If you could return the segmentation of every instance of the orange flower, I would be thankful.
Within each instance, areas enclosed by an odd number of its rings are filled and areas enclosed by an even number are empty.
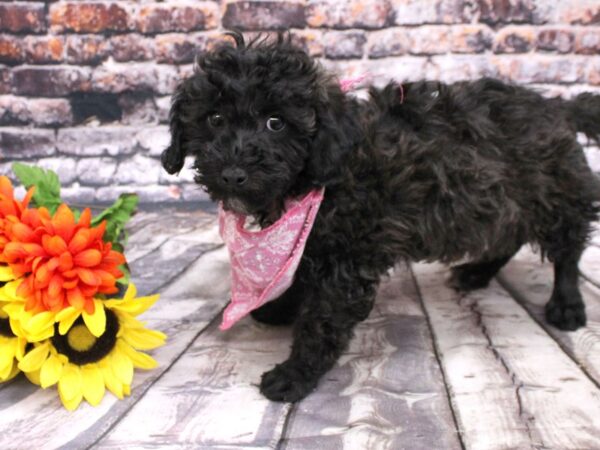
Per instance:
[[[44,208],[29,210],[23,215],[22,220],[9,222],[5,232],[10,241],[5,246],[3,255],[17,277],[27,275],[16,293],[26,299],[26,309],[37,311],[58,311],[70,305],[79,310],[83,309],[91,315],[94,311],[93,296],[98,293],[108,294],[117,293],[116,280],[124,275],[117,267],[124,263],[125,259],[122,253],[112,250],[112,245],[103,241],[105,222],[96,227],[91,227],[91,213],[89,209],[83,211],[77,223],[69,206],[62,204],[51,219]]]
[[[34,191],[33,187],[29,190],[23,200],[21,201],[14,199],[14,191],[10,180],[5,176],[0,176],[0,262],[5,262],[2,258],[2,252],[8,240],[4,230],[6,229],[7,223],[10,220],[14,221],[19,220],[26,209],[30,201]]]

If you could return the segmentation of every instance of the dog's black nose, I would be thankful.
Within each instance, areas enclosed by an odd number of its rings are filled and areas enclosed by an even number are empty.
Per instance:
[[[228,185],[232,187],[241,186],[246,183],[248,177],[247,173],[243,169],[236,167],[228,167],[222,171],[222,178],[224,182]]]

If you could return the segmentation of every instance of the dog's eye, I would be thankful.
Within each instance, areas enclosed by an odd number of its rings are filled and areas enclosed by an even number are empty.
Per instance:
[[[209,125],[215,128],[216,128],[220,127],[224,125],[224,118],[221,114],[217,113],[212,114],[208,116],[208,121]]]
[[[271,116],[267,121],[266,125],[268,129],[269,130],[273,132],[277,132],[282,130],[285,126],[285,122],[283,120],[280,116]]]

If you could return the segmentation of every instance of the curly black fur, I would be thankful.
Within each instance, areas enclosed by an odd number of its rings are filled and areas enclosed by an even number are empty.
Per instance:
[[[171,115],[172,144],[163,154],[163,166],[172,174],[182,168],[185,155],[194,155],[197,178],[215,201],[222,201],[225,207],[254,215],[263,226],[278,218],[285,198],[325,185],[325,196],[293,286],[279,299],[253,312],[255,319],[269,323],[295,323],[293,347],[289,359],[262,376],[261,392],[272,400],[298,401],[310,392],[348,344],[355,325],[369,315],[380,277],[398,261],[438,260],[449,263],[467,257],[473,262],[454,268],[453,283],[459,289],[482,288],[524,243],[535,243],[555,265],[554,291],[547,307],[547,319],[561,329],[573,330],[585,324],[584,305],[577,286],[577,263],[598,212],[599,186],[575,137],[578,129],[596,139],[600,134],[600,97],[584,94],[569,102],[545,98],[532,91],[491,79],[447,85],[435,82],[405,83],[402,102],[398,85],[392,82],[382,89],[371,88],[368,102],[343,94],[336,79],[328,75],[306,54],[280,35],[274,42],[254,41],[246,44],[240,34],[233,34],[236,44],[222,46],[200,57],[196,73],[180,85],[174,97]],[[223,180],[222,171],[232,166],[247,174],[247,182],[232,187]],[[274,114],[287,123],[282,131],[269,131],[264,124]],[[220,126],[210,126],[209,115],[221,114]]]

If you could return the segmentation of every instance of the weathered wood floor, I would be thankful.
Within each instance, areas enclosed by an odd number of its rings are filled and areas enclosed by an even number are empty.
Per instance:
[[[589,326],[574,333],[559,332],[545,324],[542,309],[551,292],[551,268],[528,250],[523,250],[488,288],[469,295],[458,295],[444,285],[448,269],[439,265],[420,265],[395,270],[381,288],[376,306],[368,320],[359,326],[350,348],[313,394],[297,405],[273,403],[260,396],[256,386],[261,373],[286,358],[290,342],[290,329],[266,327],[246,318],[227,333],[219,331],[220,314],[228,299],[228,267],[226,253],[219,240],[214,216],[205,213],[165,210],[138,214],[131,226],[128,254],[139,289],[144,293],[160,291],[162,298],[145,316],[150,325],[169,334],[168,344],[153,353],[160,363],[158,370],[137,373],[131,396],[121,402],[108,394],[97,409],[84,404],[73,414],[61,407],[55,388],[41,391],[20,378],[0,386],[0,449],[153,449],[157,448],[222,449],[270,448],[305,449],[600,449],[600,237],[587,250],[580,268],[587,278],[581,283],[587,306]]]

